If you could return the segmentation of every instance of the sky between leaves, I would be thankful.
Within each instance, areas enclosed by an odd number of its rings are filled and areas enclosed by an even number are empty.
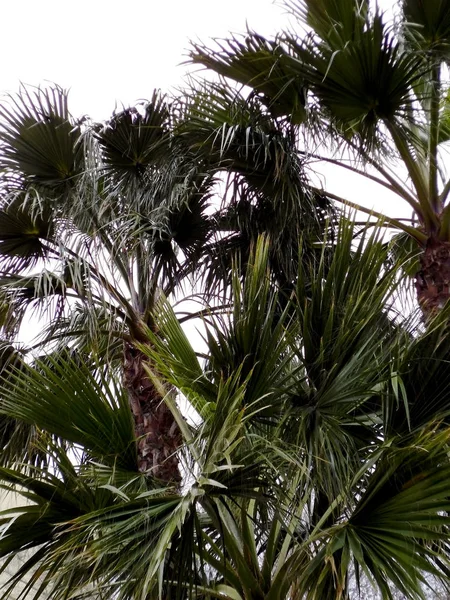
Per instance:
[[[211,37],[225,37],[230,31],[236,33],[245,32],[246,25],[263,35],[273,35],[290,24],[283,0],[156,0],[1,0],[0,7],[2,27],[0,38],[0,92],[16,92],[21,82],[34,85],[52,82],[71,89],[70,100],[71,110],[75,117],[87,114],[96,120],[106,119],[114,109],[115,103],[129,105],[140,99],[150,97],[153,89],[160,88],[164,91],[179,85],[186,70],[185,61],[189,40],[200,39],[205,42]],[[379,5],[386,11],[396,3],[392,0],[380,0]]]
[[[205,42],[214,37],[226,37],[229,32],[240,33],[245,31],[247,25],[261,35],[272,36],[292,23],[281,0],[108,0],[0,0],[0,14],[3,25],[0,36],[0,93],[18,91],[20,83],[43,85],[54,82],[70,90],[70,110],[75,117],[88,115],[95,120],[103,120],[109,117],[116,106],[130,105],[141,99],[149,98],[156,87],[165,91],[174,90],[182,84],[187,68],[185,62],[189,40],[199,39]],[[353,190],[352,199],[359,202],[367,200],[366,193],[360,195],[346,173],[341,187],[338,182],[334,191],[345,195],[345,190]],[[396,3],[394,0],[377,0],[382,9],[389,12]],[[376,195],[372,201],[369,193],[369,202],[377,202]]]

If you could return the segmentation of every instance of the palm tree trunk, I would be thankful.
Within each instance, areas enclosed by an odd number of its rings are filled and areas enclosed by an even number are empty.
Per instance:
[[[125,388],[128,392],[131,411],[133,416],[137,447],[138,468],[140,472],[150,475],[166,483],[178,484],[181,480],[177,451],[181,444],[182,438],[180,430],[170,410],[148,376],[144,366],[148,358],[139,350],[129,344],[125,344],[124,353],[123,380]]]
[[[425,249],[420,258],[421,268],[416,277],[416,288],[418,301],[424,315],[425,319],[427,319],[438,313],[450,297],[450,242],[439,240],[435,238],[430,238]]]

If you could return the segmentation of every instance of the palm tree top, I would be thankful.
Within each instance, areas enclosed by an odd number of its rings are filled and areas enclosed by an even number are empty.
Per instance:
[[[306,133],[305,140],[312,142],[313,154],[322,146],[321,158],[334,160],[328,149],[332,143],[339,152],[349,152],[355,159],[354,169],[364,173],[363,164],[378,172],[379,181],[411,205],[426,233],[447,239],[448,235],[448,210],[444,211],[450,185],[445,170],[445,143],[448,139],[447,84],[445,80],[445,65],[450,37],[449,14],[445,2],[434,0],[426,3],[410,0],[399,3],[400,12],[396,21],[388,21],[385,14],[368,2],[323,0],[317,1],[285,1],[287,8],[297,21],[298,27],[282,33],[273,40],[268,40],[253,32],[219,41],[217,46],[211,49],[200,44],[194,45],[191,54],[192,61],[212,69],[221,75],[250,87],[275,116],[287,119]],[[392,167],[395,163],[404,167],[409,179],[405,182]],[[423,234],[398,224],[420,242],[424,241]],[[306,156],[312,150],[306,147]]]

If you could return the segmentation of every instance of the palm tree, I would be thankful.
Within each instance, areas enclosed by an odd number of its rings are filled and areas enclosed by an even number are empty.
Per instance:
[[[6,369],[21,357],[14,345],[31,315],[39,315],[44,330],[36,347],[43,354],[73,351],[121,366],[134,421],[138,469],[172,485],[180,482],[177,451],[182,440],[178,424],[144,369],[145,355],[139,345],[148,343],[148,331],[155,331],[152,309],[159,295],[174,296],[190,275],[200,278],[211,296],[219,286],[226,293],[232,261],[240,259],[243,270],[258,232],[271,233],[273,239],[272,262],[281,285],[293,286],[299,232],[308,230],[315,241],[325,226],[329,203],[323,200],[320,214],[315,208],[319,201],[308,187],[299,158],[292,151],[288,131],[267,118],[256,103],[251,109],[242,98],[240,113],[235,102],[223,95],[223,109],[232,112],[228,148],[215,149],[209,140],[216,126],[212,112],[207,126],[197,130],[196,118],[206,110],[205,97],[198,94],[187,102],[154,94],[149,102],[118,112],[104,124],[73,120],[69,112],[66,93],[57,87],[46,90],[25,88],[0,106],[1,128],[0,293],[2,300],[1,322]],[[4,462],[21,455],[31,432],[6,420],[3,424]],[[214,207],[221,175],[226,168],[229,175],[223,201]],[[258,142],[270,132],[264,157],[248,141],[253,136]],[[291,207],[290,228],[285,230],[285,206]],[[246,150],[242,146],[242,135],[248,137]]]
[[[48,90],[24,89],[18,97],[2,104],[1,161],[3,170],[0,221],[2,328],[5,341],[10,346],[31,314],[41,319],[42,333],[40,346],[45,353],[51,343],[56,354],[69,345],[74,351],[102,356],[104,361],[120,362],[134,420],[138,469],[166,482],[179,483],[180,477],[176,452],[180,442],[180,434],[172,415],[143,370],[143,355],[135,346],[147,340],[145,329],[153,327],[151,309],[160,288],[170,295],[198,255],[198,250],[208,237],[208,220],[201,217],[207,205],[212,176],[200,174],[172,149],[169,107],[165,99],[157,93],[142,107],[120,111],[102,126],[73,120],[68,111],[66,93],[58,87]],[[175,246],[182,249],[186,260],[176,257]]]
[[[262,233],[270,237],[270,267],[278,286],[286,290],[291,290],[297,276],[298,263],[306,254],[315,252],[316,246],[320,245],[323,232],[330,227],[335,216],[335,206],[322,194],[313,188],[302,158],[298,156],[295,138],[295,129],[289,124],[273,118],[258,97],[248,99],[245,94],[216,84],[193,80],[191,89],[185,90],[176,102],[180,116],[176,129],[177,138],[223,181],[223,189],[217,194],[218,210],[213,216],[215,231],[211,243],[205,246],[203,261],[199,270],[203,277],[202,293],[217,294],[218,288],[225,292],[229,283],[232,263],[238,259],[244,273],[251,247]],[[305,242],[299,256],[298,240],[301,236]]]
[[[448,311],[445,307],[424,332],[417,320],[392,318],[391,306],[398,284],[398,264],[387,268],[388,249],[382,244],[380,231],[364,234],[355,249],[355,227],[343,220],[333,241],[324,239],[320,265],[301,261],[295,293],[285,301],[283,314],[270,270],[270,244],[262,236],[251,254],[244,281],[237,266],[232,277],[231,314],[209,315],[206,324],[206,346],[200,361],[168,302],[161,296],[152,313],[156,327],[137,348],[149,357],[147,373],[178,423],[182,437],[183,484],[177,490],[135,470],[133,425],[121,372],[102,361],[81,361],[68,352],[13,369],[3,384],[3,414],[40,428],[51,468],[30,465],[26,473],[20,465],[0,468],[2,487],[19,489],[27,502],[2,516],[1,554],[7,561],[25,549],[35,552],[10,581],[7,593],[26,576],[51,598],[121,598],[328,599],[356,598],[358,585],[368,578],[385,598],[393,598],[393,587],[409,598],[423,598],[428,573],[448,583],[449,474]],[[180,393],[197,414],[188,424],[174,402]],[[325,246],[334,245],[331,263]]]
[[[448,300],[450,285],[450,210],[448,202],[450,183],[446,169],[446,143],[449,139],[448,84],[446,80],[450,30],[450,11],[447,3],[440,0],[403,0],[398,3],[395,21],[388,22],[378,7],[372,7],[367,0],[286,0],[285,5],[297,21],[299,34],[289,31],[282,33],[274,40],[268,40],[249,30],[245,36],[220,41],[213,50],[199,44],[194,47],[191,54],[193,63],[204,65],[222,76],[250,87],[250,97],[257,96],[274,117],[296,126],[300,136],[306,139],[306,147],[299,151],[305,159],[322,160],[365,177],[375,184],[395,194],[411,206],[417,225],[385,216],[385,225],[394,227],[408,235],[416,244],[416,255],[420,250],[420,263],[416,269],[417,298],[425,315],[432,314]],[[328,191],[316,190],[342,204],[369,211]]]

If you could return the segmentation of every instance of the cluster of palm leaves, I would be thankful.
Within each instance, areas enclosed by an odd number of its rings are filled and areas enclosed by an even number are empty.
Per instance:
[[[292,0],[287,3],[302,30],[269,41],[254,33],[220,42],[216,48],[195,47],[191,57],[225,78],[197,84],[177,99],[155,93],[149,102],[117,111],[105,124],[72,118],[63,89],[25,89],[0,104],[0,369],[0,486],[18,497],[17,505],[0,513],[0,572],[11,573],[0,597],[120,599],[351,600],[370,584],[383,598],[425,598],[432,579],[450,587],[450,381],[449,358],[450,213],[446,206],[445,147],[449,130],[446,66],[450,50],[450,8],[442,0],[404,0],[395,25],[362,0]],[[362,224],[341,208],[350,202],[312,184],[308,161],[319,159],[361,174],[412,204],[419,226],[388,218]],[[411,295],[411,275],[415,275],[418,307],[404,306]],[[384,234],[388,225],[403,232],[392,240]],[[27,330],[35,323],[41,332],[32,342]]]

